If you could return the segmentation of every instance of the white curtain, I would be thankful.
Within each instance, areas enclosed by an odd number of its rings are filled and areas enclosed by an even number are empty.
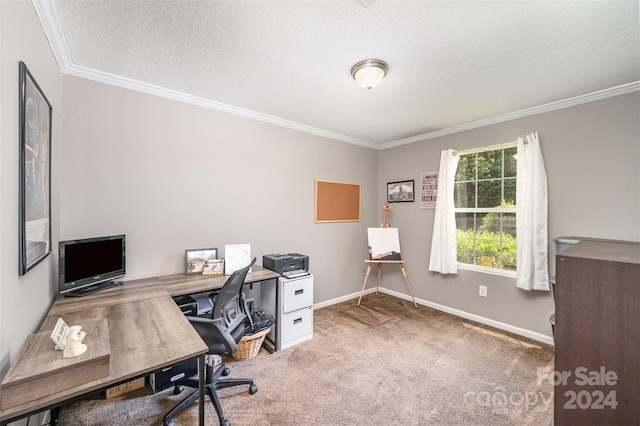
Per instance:
[[[516,207],[517,272],[517,287],[527,290],[549,290],[548,257],[548,198],[547,177],[537,132],[523,138],[519,137],[517,143],[517,182]]]
[[[429,270],[443,274],[457,274],[456,228],[454,204],[454,181],[459,159],[456,151],[450,149],[441,151],[440,167],[438,178],[438,187],[430,259],[429,266]]]

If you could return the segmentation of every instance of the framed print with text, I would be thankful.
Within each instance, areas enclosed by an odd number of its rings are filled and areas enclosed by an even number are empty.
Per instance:
[[[426,173],[421,173],[421,177],[420,206],[421,209],[435,209],[437,200],[438,176],[438,172],[428,172]]]
[[[22,276],[51,253],[51,149],[52,107],[44,94],[24,63],[20,61],[19,66],[19,272]]]

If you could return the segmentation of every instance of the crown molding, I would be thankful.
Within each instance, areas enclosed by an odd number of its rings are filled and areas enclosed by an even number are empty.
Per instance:
[[[465,131],[503,122],[539,114],[557,110],[595,101],[639,91],[640,91],[640,80],[630,83],[580,96],[575,97],[509,113],[439,130],[403,139],[396,140],[379,145],[380,150],[413,143]]]
[[[78,66],[73,65],[62,71],[65,74],[74,76],[144,93],[201,107],[231,114],[279,126],[330,139],[349,143],[377,150],[379,146],[373,143],[320,129],[245,109],[213,101],[181,92],[102,72]]]
[[[241,108],[224,104],[199,97],[126,78],[107,73],[97,71],[73,64],[56,14],[54,2],[42,0],[32,0],[33,5],[40,20],[59,67],[62,73],[157,96],[247,118],[252,119],[334,140],[350,143],[372,149],[379,150],[379,145],[371,142],[335,133]]]
[[[635,82],[567,99],[451,127],[411,137],[378,144],[305,125],[237,107],[232,106],[172,90],[126,78],[81,67],[73,64],[55,10],[54,2],[45,0],[31,0],[34,6],[62,73],[145,93],[240,116],[307,133],[326,138],[353,144],[376,150],[386,149],[422,141],[486,126],[578,105],[625,94],[640,91],[640,80]]]

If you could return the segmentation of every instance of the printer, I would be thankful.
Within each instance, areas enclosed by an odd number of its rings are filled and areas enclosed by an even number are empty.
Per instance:
[[[309,256],[297,253],[288,253],[286,254],[279,253],[275,254],[263,255],[263,267],[274,271],[286,277],[291,277],[291,278],[304,275],[308,275],[309,265]]]

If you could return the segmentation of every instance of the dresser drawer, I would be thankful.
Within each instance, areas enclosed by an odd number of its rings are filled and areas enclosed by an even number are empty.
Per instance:
[[[312,276],[296,279],[283,279],[282,293],[282,312],[285,313],[295,311],[302,308],[313,306],[313,280]]]
[[[305,308],[282,315],[281,325],[281,339],[284,345],[287,341],[293,340],[305,335],[312,333],[313,329],[313,312],[311,307]]]

